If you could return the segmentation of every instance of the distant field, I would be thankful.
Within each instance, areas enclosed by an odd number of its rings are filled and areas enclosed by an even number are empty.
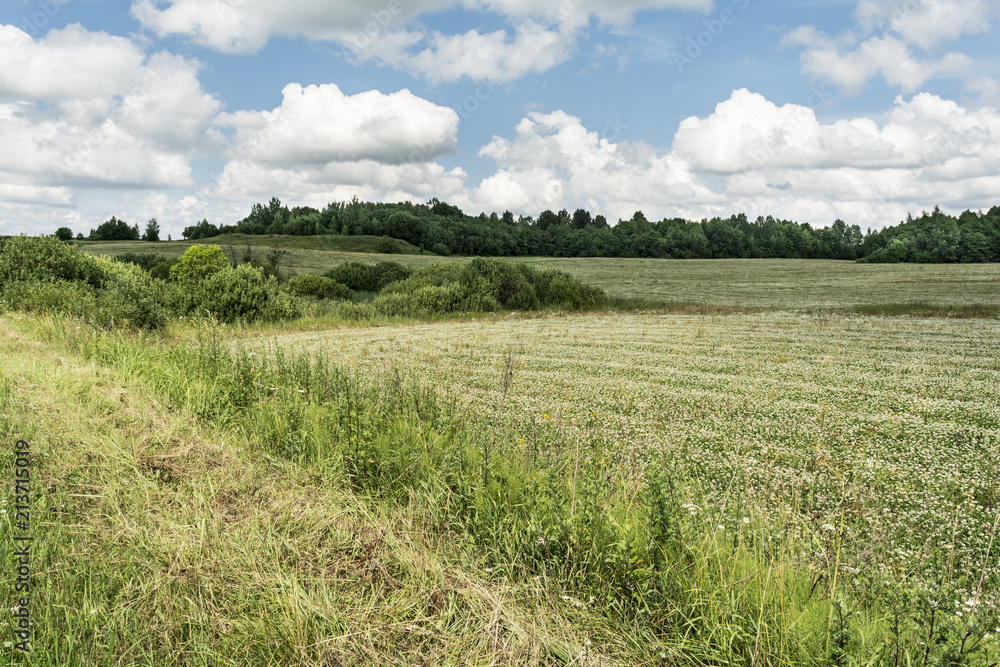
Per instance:
[[[733,532],[744,516],[794,517],[800,537],[821,540],[827,525],[836,528],[851,544],[843,556],[854,567],[873,567],[889,576],[900,566],[923,572],[936,555],[924,545],[953,544],[956,566],[964,572],[994,571],[997,561],[989,562],[990,528],[1000,507],[1000,342],[994,321],[797,315],[769,312],[722,316],[607,315],[396,326],[277,337],[273,343],[286,349],[321,350],[353,369],[395,367],[464,396],[477,413],[495,410],[506,353],[513,353],[515,368],[511,398],[515,421],[555,427],[590,465],[601,465],[626,478],[653,462],[667,462],[706,493],[705,519]]]
[[[794,309],[920,304],[943,307],[981,306],[1000,307],[1000,264],[940,265],[905,264],[882,265],[823,260],[712,260],[517,258],[536,266],[564,270],[585,282],[603,287],[611,296],[708,305]],[[262,257],[271,246],[288,250],[281,267],[294,272],[323,272],[347,260],[371,262],[390,260],[416,267],[439,261],[468,261],[464,258],[411,254],[385,255],[368,252],[377,240],[370,237],[246,237],[232,236],[199,241],[239,251],[248,239]],[[168,243],[116,242],[84,244],[84,251],[111,256],[125,252],[158,252],[168,256],[180,256],[192,242],[177,241]],[[301,246],[328,244],[320,249]]]

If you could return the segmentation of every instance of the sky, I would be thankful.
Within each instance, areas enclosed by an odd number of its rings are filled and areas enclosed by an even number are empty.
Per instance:
[[[837,218],[875,230],[937,206],[952,213],[1000,205],[1000,0],[5,0],[0,6],[0,234],[47,234],[64,225],[85,234],[113,215],[141,228],[157,217],[163,238],[199,221],[230,225],[248,215],[252,203],[277,197],[290,206],[322,207],[333,201],[446,201],[473,215],[493,211],[535,216],[541,211],[584,208],[613,222],[641,210],[648,219],[770,215],[826,227]]]

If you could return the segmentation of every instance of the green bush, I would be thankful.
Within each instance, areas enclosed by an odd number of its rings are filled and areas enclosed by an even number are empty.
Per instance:
[[[228,267],[229,263],[221,248],[213,245],[209,246],[195,244],[190,246],[177,263],[169,269],[171,279],[181,281],[202,280]]]
[[[434,314],[452,312],[457,310],[462,300],[462,295],[457,284],[446,286],[427,285],[408,292],[389,292],[381,294],[372,301],[372,306],[378,314],[402,316],[425,316]]]
[[[130,263],[140,267],[149,273],[153,267],[165,259],[162,255],[155,253],[143,253],[127,252],[113,256],[113,260],[123,263]]]
[[[420,268],[412,272],[408,278],[391,284],[384,288],[383,292],[410,292],[425,286],[441,286],[450,283],[458,283],[461,279],[463,268],[462,264],[441,262],[431,264]]]
[[[165,281],[170,280],[170,269],[178,263],[179,263],[179,259],[160,258],[162,259],[150,267],[149,271],[150,275],[154,278]]]
[[[538,283],[538,272],[523,264],[516,264],[492,258],[476,258],[465,266],[460,280],[467,294],[479,294],[493,298],[502,308],[514,310],[535,310],[541,305],[532,278]]]
[[[0,249],[0,285],[12,282],[82,282],[94,287],[100,287],[106,278],[106,274],[98,265],[95,257],[82,253],[78,249],[55,238],[16,236],[7,240]]]
[[[344,300],[350,300],[352,293],[350,289],[344,285],[324,276],[313,274],[298,274],[290,278],[287,284],[288,289],[291,293],[301,297],[312,297],[321,299]]]
[[[118,326],[127,328],[148,329],[158,329],[163,327],[167,319],[167,311],[163,304],[161,284],[135,264],[115,262],[104,258],[98,258],[98,262],[105,265],[109,277],[103,289],[99,290],[92,314],[93,321],[100,326],[109,327]]]
[[[567,273],[556,271],[538,271],[527,265],[490,258],[478,258],[467,264],[435,263],[416,270],[407,279],[392,283],[372,303],[379,313],[387,315],[425,315],[435,313],[462,311],[469,312],[494,312],[502,309],[535,310],[544,307],[579,309],[604,302],[607,298],[602,290],[582,284]]]
[[[449,248],[443,243],[438,243],[432,244],[430,251],[436,254],[442,256],[450,256],[451,252]]]
[[[411,275],[412,270],[396,262],[380,262],[373,265],[354,261],[348,261],[326,272],[324,276],[342,284],[355,291],[379,292],[388,285],[405,279]]]
[[[265,278],[260,268],[242,264],[235,268],[227,267],[216,272],[203,280],[172,284],[166,291],[165,300],[174,312],[179,315],[210,314],[224,322],[290,319],[301,315],[301,306],[292,295],[280,292],[277,281],[273,277]]]
[[[386,236],[382,236],[375,244],[375,251],[379,253],[390,254],[396,254],[400,253],[399,245],[396,240]]]
[[[259,319],[265,321],[281,321],[292,320],[302,316],[302,306],[299,300],[286,292],[277,291],[275,279],[270,277],[266,280],[271,293],[263,308],[258,315]]]
[[[61,312],[81,316],[93,311],[95,299],[95,290],[85,283],[64,281],[44,282],[36,281],[14,281],[5,284],[0,295],[0,310],[14,310],[39,313]]]

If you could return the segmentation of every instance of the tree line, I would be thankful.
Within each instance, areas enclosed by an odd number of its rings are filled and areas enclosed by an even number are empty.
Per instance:
[[[641,211],[611,226],[603,215],[593,215],[584,209],[541,212],[537,217],[512,215],[510,211],[472,216],[436,198],[425,204],[358,202],[333,202],[321,210],[310,207],[289,207],[274,197],[267,203],[254,204],[249,215],[235,224],[217,226],[205,220],[184,229],[184,239],[195,240],[233,233],[253,235],[351,235],[382,236],[402,240],[439,255],[673,258],[792,258],[854,260],[862,262],[1000,262],[1000,205],[985,212],[965,211],[956,218],[937,208],[878,231],[863,230],[838,219],[828,227],[814,227],[806,223],[761,216],[752,221],[744,214],[693,221],[673,217],[651,222]],[[139,230],[119,221],[118,227],[125,227],[137,239]],[[90,238],[102,238],[104,224]]]

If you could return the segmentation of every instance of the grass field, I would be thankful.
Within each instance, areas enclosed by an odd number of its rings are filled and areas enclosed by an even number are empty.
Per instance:
[[[33,509],[36,655],[9,664],[86,665],[522,665],[997,665],[1000,653],[1000,336],[996,312],[1000,266],[887,266],[781,260],[665,261],[532,258],[532,264],[565,270],[622,298],[658,299],[689,307],[588,313],[495,314],[427,321],[336,322],[319,319],[251,327],[220,327],[209,320],[175,321],[158,335],[97,331],[58,317],[5,314],[0,320],[0,431],[32,441],[37,495]],[[376,254],[290,249],[288,265],[315,272],[348,258],[423,264],[441,257]],[[111,254],[149,250],[132,243],[89,245],[88,250]],[[1,572],[6,607],[17,607],[10,566]],[[160,244],[154,250],[181,253],[185,244]],[[0,533],[15,530],[5,511]]]
[[[886,265],[820,260],[678,260],[589,258],[585,259],[525,258],[521,260],[538,267],[564,270],[587,284],[601,285],[613,297],[716,306],[795,309],[923,306],[959,308],[977,305],[1000,309],[1000,264],[953,265]],[[323,272],[347,260],[369,262],[390,260],[414,267],[441,261],[468,261],[457,257],[445,258],[430,254],[381,255],[370,252],[376,240],[368,237],[253,237],[231,236],[200,241],[239,250],[248,239],[263,257],[271,246],[288,250],[281,266],[294,272]],[[85,244],[82,249],[97,254],[113,255],[125,252],[157,252],[172,257],[180,256],[191,243],[98,242]]]
[[[271,341],[284,348],[319,349],[350,369],[397,367],[462,394],[480,411],[489,410],[498,392],[504,358],[510,352],[516,362],[511,406],[522,423],[537,422],[549,414],[565,439],[587,441],[593,466],[602,460],[613,475],[640,472],[649,461],[668,461],[705,492],[704,520],[734,530],[749,511],[775,518],[793,512],[801,538],[822,541],[824,525],[833,525],[850,546],[842,557],[853,566],[872,565],[888,574],[900,566],[919,571],[931,566],[943,544],[956,567],[992,580],[1000,575],[1000,555],[988,547],[1000,506],[1000,346],[996,321],[941,321],[764,313],[720,316],[618,315],[381,327],[375,330],[289,335]]]

